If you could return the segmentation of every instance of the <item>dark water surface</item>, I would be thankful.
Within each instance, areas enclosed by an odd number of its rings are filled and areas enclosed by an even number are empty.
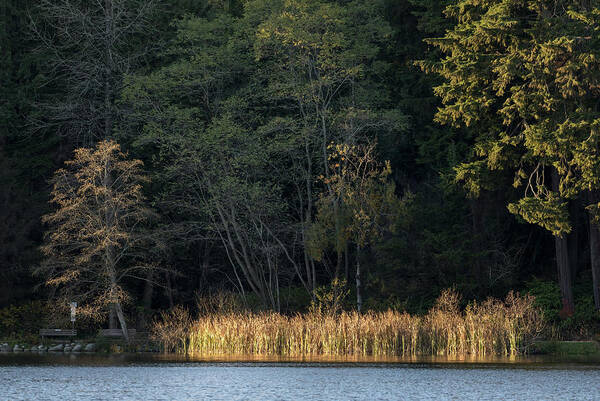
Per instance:
[[[306,360],[287,358],[188,358],[160,355],[112,355],[16,354],[0,354],[0,400],[355,400],[600,400],[600,364],[598,360],[580,359],[563,360],[550,358],[478,359],[416,358],[412,359],[348,358],[322,358]]]

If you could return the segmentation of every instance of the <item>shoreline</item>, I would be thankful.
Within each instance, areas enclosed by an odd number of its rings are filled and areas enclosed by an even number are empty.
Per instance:
[[[323,366],[341,366],[354,367],[358,366],[387,367],[435,367],[454,366],[458,367],[521,368],[553,368],[585,366],[600,367],[600,355],[525,355],[504,357],[490,356],[486,357],[478,356],[457,357],[453,356],[387,357],[312,357],[308,356],[302,357],[246,355],[217,355],[189,356],[178,354],[153,353],[149,352],[95,353],[72,353],[68,354],[53,352],[38,353],[26,352],[17,353],[4,352],[0,354],[0,365],[59,365],[106,366],[140,364],[210,364],[245,366],[276,366],[280,365]]]
[[[507,361],[525,358],[546,357],[588,357],[600,359],[600,343],[593,340],[586,341],[578,340],[567,341],[541,340],[534,342],[528,347],[528,351],[512,355],[483,355],[466,353],[462,354],[442,355],[421,354],[411,355],[361,355],[301,354],[237,353],[191,352],[187,353],[177,352],[165,352],[154,346],[146,345],[136,349],[128,348],[127,344],[123,343],[118,344],[112,343],[108,349],[104,343],[99,348],[95,342],[85,341],[67,344],[62,343],[49,346],[40,344],[31,346],[19,341],[6,342],[0,342],[0,355],[14,354],[27,355],[138,355],[154,355],[169,358],[197,360],[208,360],[249,361],[253,360],[262,361],[272,360],[277,361],[287,360],[292,361],[320,360],[325,361],[366,361],[370,360],[374,362],[397,361],[408,361],[417,362],[429,360],[456,362],[473,362],[491,360]],[[73,344],[82,346],[74,350]]]

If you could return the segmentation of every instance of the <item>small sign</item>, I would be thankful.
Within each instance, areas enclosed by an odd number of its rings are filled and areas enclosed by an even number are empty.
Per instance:
[[[75,322],[76,320],[76,312],[77,304],[76,302],[72,302],[70,303],[71,317],[71,322]]]

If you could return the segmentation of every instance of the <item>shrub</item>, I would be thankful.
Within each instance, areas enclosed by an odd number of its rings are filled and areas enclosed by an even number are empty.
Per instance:
[[[37,337],[40,329],[45,327],[48,314],[48,309],[46,303],[39,301],[32,301],[21,305],[13,305],[0,309],[0,337],[7,339],[17,339],[21,340],[33,337]]]
[[[535,297],[535,306],[539,308],[542,312],[544,320],[547,324],[546,337],[554,340],[571,339],[583,339],[590,338],[600,325],[600,315],[594,306],[593,296],[589,295],[591,292],[591,287],[589,281],[584,279],[576,283],[573,288],[575,299],[575,313],[571,316],[567,318],[561,318],[560,313],[561,307],[560,290],[558,285],[555,282],[536,279],[528,283],[528,293]]]
[[[560,319],[559,313],[561,309],[561,303],[560,290],[558,284],[554,282],[535,279],[527,283],[528,293],[535,297],[535,304],[542,312],[545,320],[550,323],[558,322]]]
[[[339,314],[342,310],[344,305],[347,300],[349,293],[346,282],[346,280],[342,280],[335,278],[330,285],[317,288],[314,292],[315,296],[310,305],[309,311],[313,313],[321,313],[329,315]]]
[[[161,313],[159,318],[152,324],[150,340],[159,342],[167,352],[178,351],[186,353],[187,349],[187,341],[192,321],[188,310],[180,306],[177,306],[169,311],[165,311]]]

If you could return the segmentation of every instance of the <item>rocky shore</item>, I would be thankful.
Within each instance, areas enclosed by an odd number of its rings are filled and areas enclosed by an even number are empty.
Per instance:
[[[159,352],[158,348],[148,345],[139,346],[132,350],[123,345],[112,344],[112,346],[108,347],[92,342],[83,342],[63,343],[52,345],[43,345],[45,344],[32,345],[22,344],[18,343],[13,345],[6,343],[0,343],[0,353],[8,353],[33,352],[42,353],[46,352],[55,353],[84,353],[107,352],[121,352],[127,349],[127,350],[135,352]]]
[[[74,343],[60,344],[49,346],[42,344],[31,346],[24,344],[16,344],[12,346],[7,343],[0,344],[0,352],[58,352],[69,353],[92,352],[97,352],[97,347],[95,343]]]

